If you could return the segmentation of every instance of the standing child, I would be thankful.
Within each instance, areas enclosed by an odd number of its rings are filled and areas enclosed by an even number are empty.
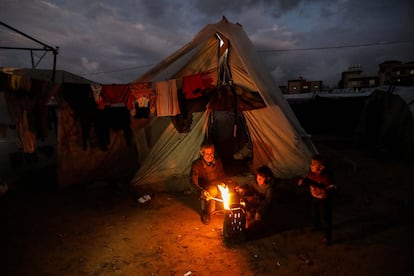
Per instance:
[[[313,155],[310,166],[310,170],[304,178],[299,179],[298,185],[300,186],[304,185],[309,186],[311,197],[313,216],[314,230],[324,230],[324,242],[326,245],[330,245],[332,241],[332,191],[336,189],[334,182],[333,176],[326,166],[326,162],[319,153],[318,155]],[[324,225],[321,224],[323,220]]]

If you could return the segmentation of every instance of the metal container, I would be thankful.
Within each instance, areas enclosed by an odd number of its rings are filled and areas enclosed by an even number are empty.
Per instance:
[[[233,204],[230,209],[224,211],[223,234],[224,240],[229,241],[244,241],[246,238],[246,214],[245,210],[243,206],[239,204]]]

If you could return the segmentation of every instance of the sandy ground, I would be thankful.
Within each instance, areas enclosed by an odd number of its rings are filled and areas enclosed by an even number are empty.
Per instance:
[[[251,227],[246,241],[229,241],[223,238],[223,213],[215,214],[210,225],[203,225],[199,219],[197,198],[181,193],[156,193],[151,201],[145,204],[137,203],[138,194],[132,193],[121,183],[101,183],[58,191],[47,188],[40,188],[32,181],[26,180],[23,188],[12,191],[0,198],[0,240],[1,244],[0,275],[265,275],[413,275],[414,242],[413,207],[413,164],[381,159],[345,143],[331,142],[315,142],[320,151],[332,157],[338,189],[335,199],[333,245],[325,246],[322,242],[322,235],[310,231],[306,201],[306,192],[297,186],[294,180],[284,180],[278,185],[277,203],[272,226],[264,229]]]

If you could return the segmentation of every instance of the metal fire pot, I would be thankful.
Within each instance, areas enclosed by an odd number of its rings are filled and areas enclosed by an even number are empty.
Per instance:
[[[232,204],[230,209],[225,209],[224,211],[223,234],[224,240],[229,241],[242,241],[246,239],[246,212],[244,206],[241,204]]]

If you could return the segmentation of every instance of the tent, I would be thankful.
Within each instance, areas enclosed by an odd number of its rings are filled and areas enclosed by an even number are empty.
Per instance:
[[[58,188],[65,188],[77,184],[103,181],[108,182],[130,177],[136,169],[135,145],[127,145],[122,131],[110,131],[110,139],[111,143],[107,150],[101,150],[97,145],[93,130],[88,143],[88,148],[84,148],[82,142],[82,128],[79,118],[81,114],[77,113],[64,98],[64,94],[76,95],[83,99],[89,95],[81,87],[88,87],[95,82],[62,70],[55,70],[55,82],[51,82],[53,70],[1,67],[0,71],[2,79],[0,90],[0,126],[4,133],[0,136],[1,156],[0,170],[3,176],[14,179],[24,176],[33,171],[41,171],[41,184],[51,186],[57,184]],[[23,83],[28,87],[8,87],[12,84]],[[43,133],[45,123],[47,127],[47,133]],[[136,126],[137,122],[133,122],[131,126]],[[17,93],[20,89],[25,92]],[[20,142],[17,147],[16,140]]]
[[[351,138],[354,136],[356,126],[360,118],[362,109],[369,94],[370,93],[345,93],[343,94],[323,92],[321,93],[308,93],[284,95],[301,124],[307,132],[313,135],[328,135],[341,136]]]
[[[356,131],[356,140],[369,149],[384,156],[396,157],[411,160],[414,153],[414,87],[400,87],[378,88],[366,99]]]
[[[185,190],[189,186],[188,177],[192,161],[199,156],[199,148],[203,140],[223,136],[222,133],[237,134],[236,123],[230,127],[211,127],[212,122],[216,123],[222,117],[242,118],[252,150],[252,157],[249,164],[252,171],[261,165],[268,165],[276,176],[282,178],[290,178],[302,175],[308,170],[311,155],[317,151],[311,142],[310,137],[304,130],[281,92],[257,54],[255,48],[240,24],[229,22],[225,17],[216,24],[209,24],[199,31],[191,41],[138,78],[133,82],[158,82],[175,79],[179,88],[183,78],[212,71],[215,88],[206,88],[202,98],[206,100],[204,108],[195,108],[193,99],[186,100],[186,109],[195,111],[190,113],[191,129],[185,132],[179,131],[174,122],[175,116],[158,116],[152,120],[143,128],[135,131],[139,167],[129,185],[139,188],[149,187],[156,190]],[[221,148],[233,148],[232,139],[224,141],[215,140],[216,146],[222,144]],[[229,105],[227,110],[223,107],[217,107],[217,101],[230,102],[234,100],[235,104]],[[237,101],[250,102],[246,105],[238,105]],[[226,116],[230,113],[235,116]],[[226,95],[230,94],[230,99]]]

